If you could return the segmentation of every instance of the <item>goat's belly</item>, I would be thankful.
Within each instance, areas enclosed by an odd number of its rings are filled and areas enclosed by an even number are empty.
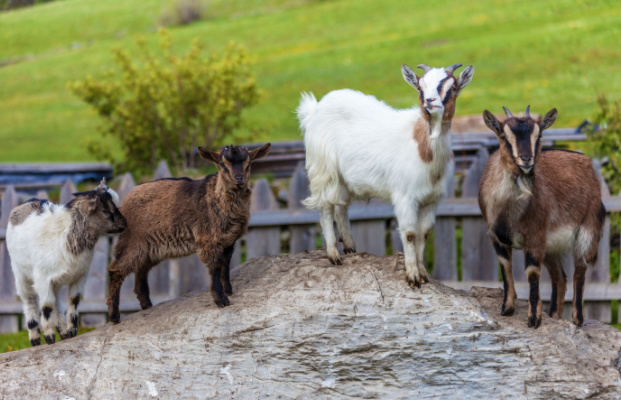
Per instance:
[[[569,252],[572,248],[575,240],[575,231],[574,227],[566,226],[548,232],[546,238],[546,252],[549,253],[556,253],[556,254]]]

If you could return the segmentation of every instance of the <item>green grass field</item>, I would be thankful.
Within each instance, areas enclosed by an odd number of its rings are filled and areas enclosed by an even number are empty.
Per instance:
[[[0,353],[3,353],[22,349],[32,347],[29,340],[28,335],[28,331],[24,330],[15,333],[4,333],[0,334]],[[78,329],[78,335],[92,331],[95,328],[82,328],[82,327]],[[60,336],[56,332],[56,342],[60,341]],[[42,337],[41,336],[42,345],[46,345]]]
[[[408,107],[416,101],[416,93],[402,80],[400,64],[442,66],[455,63],[474,64],[476,69],[473,82],[463,93],[458,103],[457,114],[479,114],[485,107],[500,113],[502,104],[517,112],[530,103],[532,111],[542,113],[556,106],[559,110],[558,126],[574,126],[593,113],[597,93],[604,92],[612,98],[621,98],[621,77],[618,66],[621,59],[621,13],[616,1],[562,0],[532,2],[508,0],[484,0],[473,2],[450,0],[440,2],[387,0],[214,0],[209,2],[208,17],[199,23],[170,29],[173,42],[179,52],[184,52],[194,36],[200,38],[209,51],[221,51],[229,41],[235,41],[247,47],[255,62],[255,68],[262,95],[261,102],[246,113],[245,129],[260,130],[262,140],[294,140],[300,138],[294,113],[301,91],[312,91],[319,97],[331,90],[347,87],[373,94],[396,107]],[[92,159],[83,144],[87,137],[97,137],[98,116],[67,90],[67,82],[99,75],[113,67],[111,47],[135,48],[135,34],[143,35],[153,50],[157,48],[156,28],[163,5],[161,0],[124,1],[59,0],[30,8],[0,13],[0,66],[0,162],[84,161]]]

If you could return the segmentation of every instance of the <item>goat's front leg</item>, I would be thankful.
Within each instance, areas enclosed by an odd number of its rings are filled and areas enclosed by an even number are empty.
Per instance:
[[[573,280],[574,282],[574,287],[573,306],[572,317],[573,321],[576,326],[580,327],[584,324],[583,309],[583,297],[585,285],[585,275],[587,267],[587,264],[585,264],[584,260],[579,259],[575,259],[575,267]]]
[[[404,250],[406,277],[408,284],[413,290],[416,287],[420,288],[423,283],[429,280],[427,273],[421,274],[421,270],[418,265],[418,261],[416,247],[417,225],[418,206],[416,203],[412,204],[407,201],[395,201],[395,212],[398,222],[400,235]]]
[[[232,287],[230,280],[230,263],[232,255],[234,251],[234,244],[225,248],[223,254],[223,260],[224,264],[221,271],[221,277],[220,277],[222,285],[224,289],[224,293],[229,296],[233,294]]]
[[[528,320],[528,326],[537,329],[540,325],[542,321],[542,301],[540,295],[539,285],[541,266],[541,255],[533,252],[525,248],[526,275],[529,285],[529,297]]]
[[[501,312],[501,316],[510,316],[514,314],[515,308],[514,302],[517,297],[515,289],[513,276],[512,273],[512,248],[497,241],[492,239],[494,249],[495,249],[498,260],[501,266],[501,271],[504,289],[504,294]]]
[[[324,236],[326,244],[327,254],[330,261],[334,265],[342,265],[337,246],[335,233],[334,228],[334,205],[326,205],[321,210],[321,217],[320,222]]]
[[[199,256],[202,262],[209,268],[211,281],[211,293],[216,305],[221,308],[222,308],[231,304],[227,296],[224,292],[221,278],[224,265],[224,250],[221,246],[209,244],[207,245],[201,245],[202,248],[199,252]]]
[[[41,344],[39,318],[39,308],[37,296],[32,281],[25,276],[17,265],[13,265],[13,271],[15,279],[17,293],[21,299],[23,304],[24,317],[25,317],[28,329],[30,342],[33,347]]]

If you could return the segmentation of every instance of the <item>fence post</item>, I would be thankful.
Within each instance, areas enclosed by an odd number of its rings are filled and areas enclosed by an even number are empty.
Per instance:
[[[10,259],[5,240],[0,241],[0,301],[16,301],[17,299],[14,277],[12,271]],[[6,229],[9,221],[9,215],[12,209],[18,205],[17,196],[14,187],[10,184],[6,189],[2,198],[0,209],[0,229]],[[0,317],[0,332],[16,332],[19,330],[18,315],[4,315]]]
[[[280,227],[268,227],[266,228],[251,228],[246,235],[247,255],[248,260],[252,258],[270,255],[280,254]],[[264,178],[255,182],[251,199],[251,213],[262,210],[274,210],[278,208],[277,203],[272,193],[268,182]]]
[[[288,201],[288,209],[293,211],[305,208],[300,202],[310,194],[308,177],[305,168],[304,161],[299,161],[290,182]],[[313,250],[316,246],[316,229],[315,225],[304,225],[300,226],[290,225],[290,232],[291,236],[290,243],[290,253],[293,254],[308,250]]]
[[[457,261],[456,222],[455,217],[437,217],[433,230],[434,250],[432,276],[436,279],[446,281],[458,281],[457,268]],[[450,175],[446,183],[446,193],[445,198],[450,197],[454,197],[454,176]]]
[[[462,268],[464,281],[476,280],[491,281],[498,281],[498,261],[482,217],[464,217],[462,220],[463,227],[462,248]],[[476,159],[469,168],[463,184],[462,197],[478,197],[479,186],[483,171],[489,157],[489,154],[485,146],[478,150]]]
[[[586,275],[586,285],[592,282],[610,283],[610,217],[606,214],[603,235],[599,243],[598,254],[598,263],[596,267],[588,269]],[[597,320],[606,323],[611,322],[611,305],[610,301],[600,301],[598,302],[585,302],[584,307],[584,318]],[[595,161],[594,166],[598,175],[602,197],[602,199],[612,196],[605,181],[601,175],[599,162]]]
[[[154,267],[149,274],[148,281],[151,297],[160,296],[168,296],[169,294],[170,287],[169,283],[171,278],[170,275],[170,260],[166,260]],[[173,177],[165,160],[161,160],[158,165],[157,169],[154,173],[152,180],[153,181],[160,179],[169,178]]]

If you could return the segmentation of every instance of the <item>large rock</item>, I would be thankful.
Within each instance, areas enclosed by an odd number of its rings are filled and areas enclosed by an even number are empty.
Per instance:
[[[307,398],[440,398],[485,399],[515,398],[534,399],[620,399],[621,393],[619,366],[621,332],[596,322],[579,329],[568,321],[556,321],[545,317],[538,331],[526,327],[526,302],[518,302],[514,317],[500,317],[501,290],[473,289],[470,293],[457,291],[434,281],[415,291],[406,285],[402,256],[380,258],[364,254],[344,256],[344,266],[331,266],[322,250],[305,254],[276,256],[252,260],[237,269],[231,307],[216,309],[209,292],[194,293],[129,316],[116,326],[108,325],[87,334],[52,345],[0,355],[0,398],[98,399]]]

